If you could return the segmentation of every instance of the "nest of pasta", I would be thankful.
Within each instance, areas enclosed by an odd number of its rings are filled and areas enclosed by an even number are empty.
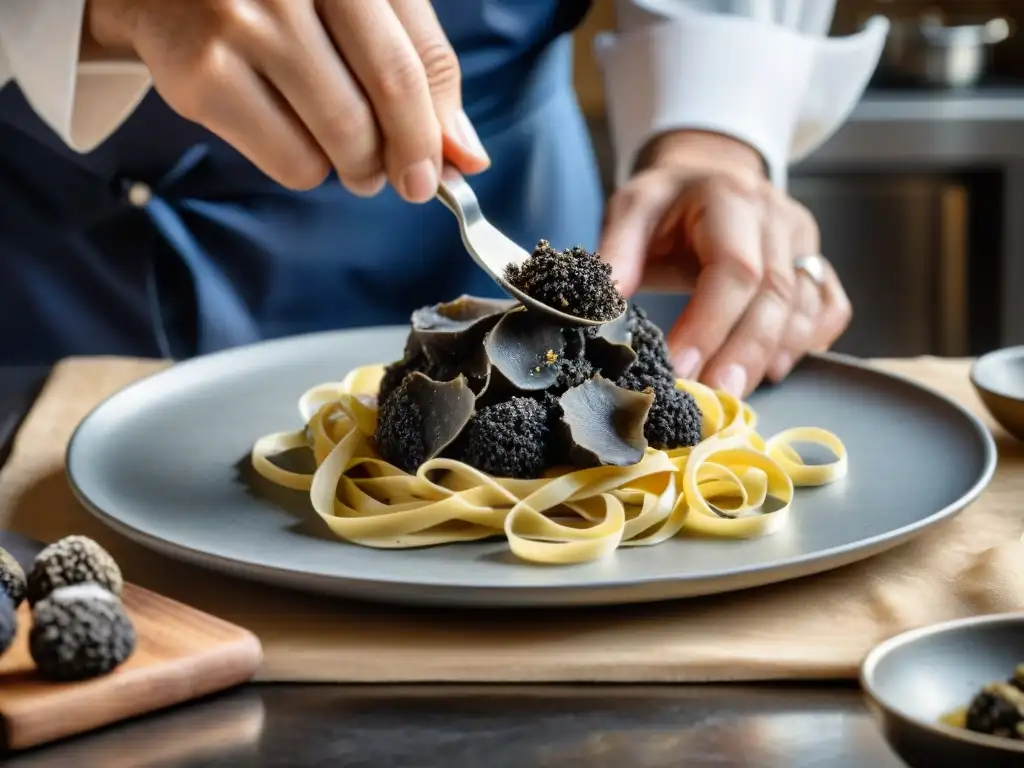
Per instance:
[[[461,297],[454,301],[417,310],[401,361],[352,370],[343,381],[313,387],[298,400],[304,428],[261,437],[252,448],[252,463],[258,474],[279,485],[308,492],[313,508],[341,540],[376,548],[410,548],[505,537],[512,552],[524,561],[563,564],[595,560],[621,547],[654,545],[685,532],[717,537],[746,538],[773,533],[786,523],[796,486],[827,484],[845,475],[848,461],[843,443],[832,433],[813,427],[793,428],[766,440],[756,431],[757,417],[751,406],[724,392],[674,378],[662,334],[636,306],[617,321],[592,328],[562,328],[512,302]],[[274,461],[274,456],[297,448],[312,452],[316,468],[312,474],[294,473]],[[835,454],[830,464],[806,464],[793,446],[800,442],[818,443]]]

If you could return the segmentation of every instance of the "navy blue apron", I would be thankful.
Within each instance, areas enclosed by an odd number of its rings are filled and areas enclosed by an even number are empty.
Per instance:
[[[316,190],[300,194],[279,187],[213,135],[175,115],[153,92],[114,136],[86,156],[71,152],[32,112],[15,85],[0,91],[0,363],[50,362],[72,354],[111,354],[184,358],[262,339],[325,329],[406,322],[412,308],[462,294],[494,295],[499,291],[464,252],[453,217],[437,202],[419,206],[406,203],[389,190],[371,201],[353,197],[332,178]],[[463,64],[465,106],[494,162],[492,168],[473,182],[487,216],[525,248],[544,237],[557,245],[597,245],[602,197],[592,149],[572,88],[570,31],[586,11],[588,0],[437,0],[433,4]]]

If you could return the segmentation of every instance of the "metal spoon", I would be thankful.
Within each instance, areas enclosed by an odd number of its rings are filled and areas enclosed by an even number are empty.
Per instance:
[[[505,275],[506,267],[511,264],[521,265],[532,255],[519,246],[490,223],[482,213],[477,197],[468,183],[459,171],[449,164],[444,165],[437,197],[457,218],[465,247],[476,263],[490,275],[504,290],[517,299],[528,309],[545,313],[565,325],[600,325],[619,319],[615,318],[608,321],[587,319],[568,314],[534,299],[507,282]]]

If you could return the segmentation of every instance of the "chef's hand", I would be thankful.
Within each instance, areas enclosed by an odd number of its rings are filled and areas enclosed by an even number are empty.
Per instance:
[[[334,167],[343,185],[356,194],[372,196],[389,180],[408,201],[425,202],[435,196],[444,143],[446,156],[468,174],[486,169],[490,162],[461,106],[460,65],[428,0],[88,0],[85,32],[106,50],[134,54],[149,67],[156,90],[175,111],[219,135],[275,180],[291,188],[308,189],[319,185]]]
[[[849,325],[852,307],[834,270],[825,261],[825,283],[819,287],[802,271],[794,270],[794,260],[819,254],[819,232],[814,218],[806,208],[772,186],[766,178],[760,156],[751,147],[721,135],[688,131],[665,135],[644,151],[638,173],[609,201],[600,253],[612,264],[621,291],[628,296],[642,286],[659,290],[692,291],[690,302],[667,337],[678,376],[698,379],[742,397],[765,379],[782,380],[806,351],[827,349]]]

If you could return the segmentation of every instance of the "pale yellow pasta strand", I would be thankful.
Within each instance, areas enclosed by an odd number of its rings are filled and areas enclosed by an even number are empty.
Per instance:
[[[757,414],[748,403],[696,382],[679,380],[676,385],[693,396],[702,413],[704,439],[697,446],[667,451],[649,450],[642,461],[632,467],[604,467],[555,473],[538,480],[497,479],[451,459],[433,459],[411,476],[375,456],[371,443],[376,424],[375,396],[384,370],[380,365],[354,369],[341,382],[313,386],[300,397],[299,409],[307,427],[297,432],[271,434],[256,441],[252,453],[253,468],[265,478],[286,487],[309,491],[314,508],[340,538],[367,546],[386,548],[424,546],[474,540],[504,534],[513,552],[526,561],[552,563],[582,562],[602,557],[620,546],[650,546],[684,532],[732,538],[767,535],[785,525],[795,485],[822,485],[846,475],[849,460],[840,438],[823,429],[798,427],[766,439],[756,432]],[[318,466],[312,476],[283,470],[270,460],[273,455],[304,446],[312,450]],[[836,461],[826,465],[807,465],[792,446],[794,442],[814,442],[834,452]],[[768,514],[758,512],[771,495],[783,506]],[[715,509],[713,499],[733,502]],[[557,509],[573,514],[552,516]]]

